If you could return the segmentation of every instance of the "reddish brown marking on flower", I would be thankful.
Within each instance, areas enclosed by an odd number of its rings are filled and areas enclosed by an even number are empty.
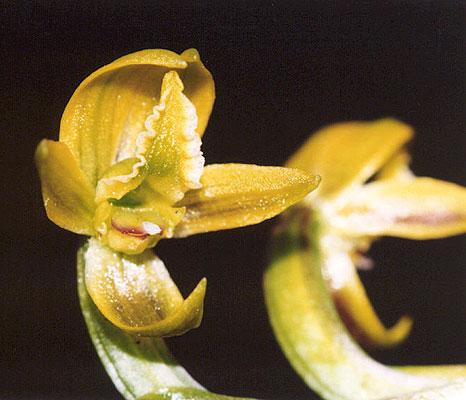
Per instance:
[[[111,222],[113,228],[117,230],[119,232],[126,235],[139,238],[143,240],[150,236],[150,234],[146,232],[139,228],[131,227],[127,227],[118,225],[113,219]]]
[[[424,214],[404,216],[396,216],[395,219],[396,222],[412,224],[431,225],[440,225],[444,224],[453,223],[465,218],[465,216],[460,214],[445,214]]]
[[[375,345],[371,341],[362,328],[354,318],[351,313],[345,300],[341,294],[337,291],[332,288],[332,276],[326,276],[325,279],[328,289],[330,292],[333,302],[341,320],[352,337],[357,342],[361,345],[366,348],[370,348]]]
[[[376,347],[376,343],[374,343],[371,339],[364,331],[361,327],[353,317],[344,300],[339,295],[337,292],[332,292],[332,297],[334,304],[343,323],[348,331],[355,341],[365,348],[370,349]]]
[[[373,222],[384,221],[396,223],[413,224],[436,226],[454,223],[466,219],[466,214],[454,213],[436,213],[424,214],[400,215],[389,213],[382,213],[376,212],[365,207],[349,207],[342,210],[341,214],[347,216],[354,214]]]
[[[374,267],[374,261],[363,253],[359,252],[355,252],[353,256],[352,255],[352,259],[355,265],[358,270],[368,271],[373,269]]]

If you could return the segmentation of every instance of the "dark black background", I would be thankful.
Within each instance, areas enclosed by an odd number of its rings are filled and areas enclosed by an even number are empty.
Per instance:
[[[394,116],[414,126],[418,134],[411,148],[415,173],[465,184],[465,63],[466,9],[464,1],[393,1],[375,2],[293,1],[205,2],[183,1],[98,1],[0,1],[0,136],[1,166],[0,363],[0,398],[120,398],[97,359],[79,311],[75,280],[76,236],[53,225],[46,218],[41,202],[39,183],[32,161],[33,150],[42,137],[57,139],[61,114],[75,87],[95,69],[125,54],[146,48],[164,48],[179,52],[195,46],[216,81],[217,101],[202,145],[207,163],[234,162],[280,165],[313,130],[331,122]],[[273,399],[313,398],[309,390],[292,371],[274,341],[262,300],[261,277],[265,267],[267,239],[274,220],[258,226],[160,243],[157,251],[186,296],[203,275],[209,280],[204,319],[201,328],[168,342],[179,361],[204,385],[216,392]],[[399,349],[372,353],[380,361],[396,364],[465,362],[464,236],[442,240],[417,242],[388,238],[376,244],[371,253],[378,262],[375,271],[362,273],[367,289],[388,325],[404,312],[414,315],[415,325],[410,339]]]

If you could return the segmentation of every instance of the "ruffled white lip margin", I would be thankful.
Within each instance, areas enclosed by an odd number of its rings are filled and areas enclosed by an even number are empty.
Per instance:
[[[180,137],[179,149],[182,156],[180,171],[181,178],[186,190],[191,189],[196,189],[201,187],[200,179],[203,172],[205,160],[201,151],[201,139],[196,131],[198,120],[195,107],[186,96],[181,93],[180,94],[185,112],[183,128]],[[152,112],[146,119],[144,125],[147,131],[142,131],[138,136],[136,140],[136,151],[134,156],[140,160],[134,164],[132,173],[103,179],[108,185],[113,181],[118,181],[126,183],[137,176],[140,170],[147,162],[146,155],[149,150],[156,135],[154,127],[155,123],[159,120],[166,109],[172,90],[162,90],[160,103],[153,108]],[[162,89],[169,79],[174,79],[181,92],[184,87],[181,80],[175,71],[169,71],[163,78]]]

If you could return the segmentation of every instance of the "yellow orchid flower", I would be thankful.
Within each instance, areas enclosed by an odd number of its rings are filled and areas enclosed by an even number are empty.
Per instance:
[[[125,56],[99,69],[84,80],[74,93],[63,114],[58,142],[44,139],[37,147],[35,158],[41,181],[44,204],[48,217],[59,226],[76,233],[92,237],[84,247],[85,281],[87,290],[101,313],[116,326],[130,332],[158,337],[178,335],[198,326],[201,320],[206,281],[202,280],[185,301],[161,261],[150,250],[161,239],[250,225],[272,217],[304,197],[318,185],[320,177],[292,169],[232,164],[204,166],[204,159],[200,149],[202,136],[212,109],[215,95],[212,77],[202,63],[196,50],[190,49],[179,55],[167,50],[146,50]]]
[[[282,348],[296,370],[311,387],[327,399],[382,399],[449,385],[461,388],[463,395],[466,388],[465,381],[455,381],[466,375],[464,366],[414,367],[390,368],[376,362],[364,353],[352,340],[370,346],[393,346],[408,336],[412,319],[403,316],[391,329],[385,328],[373,309],[357,273],[357,264],[368,264],[363,255],[377,237],[385,235],[414,239],[438,238],[466,232],[466,189],[458,185],[424,177],[415,177],[408,167],[409,157],[403,147],[413,135],[411,127],[392,119],[384,119],[373,122],[348,122],[331,125],[318,131],[287,161],[286,166],[314,172],[322,175],[322,182],[318,189],[288,211],[276,232],[272,262],[264,277],[264,286],[270,319]]]
[[[409,156],[403,148],[413,133],[410,127],[396,120],[384,119],[374,122],[351,122],[332,125],[317,132],[287,161],[286,166],[319,173],[324,179],[320,188],[306,199],[321,221],[323,233],[320,242],[325,268],[324,275],[329,284],[333,297],[341,316],[345,319],[361,343],[376,346],[389,346],[397,344],[408,335],[411,325],[411,318],[403,317],[390,329],[386,329],[377,317],[366,295],[355,268],[359,263],[365,261],[361,254],[368,250],[372,241],[382,235],[396,236],[413,239],[433,239],[466,232],[466,190],[454,184],[428,178],[414,176],[408,166]],[[374,175],[374,180],[369,183],[363,183]]]

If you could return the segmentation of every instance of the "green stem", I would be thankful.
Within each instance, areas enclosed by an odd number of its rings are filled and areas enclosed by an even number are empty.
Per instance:
[[[291,364],[304,381],[324,398],[330,400],[354,400],[381,399],[443,386],[454,382],[458,376],[464,376],[464,371],[440,376],[430,373],[420,374],[424,370],[403,370],[391,368],[381,364],[372,359],[354,342],[341,321],[322,276],[317,238],[319,227],[316,221],[308,222],[309,216],[304,212],[287,215],[290,219],[284,222],[274,237],[272,260],[264,276],[264,286],[266,302],[272,326],[280,345]]]
[[[176,362],[162,339],[137,336],[126,332],[118,328],[107,320],[97,309],[87,291],[84,277],[85,269],[85,259],[84,255],[87,247],[87,242],[79,249],[77,258],[78,274],[78,289],[81,308],[93,343],[104,367],[118,390],[126,400],[170,400],[198,399],[203,400],[242,400],[238,398],[214,394],[204,388],[190,376],[186,370]]]

